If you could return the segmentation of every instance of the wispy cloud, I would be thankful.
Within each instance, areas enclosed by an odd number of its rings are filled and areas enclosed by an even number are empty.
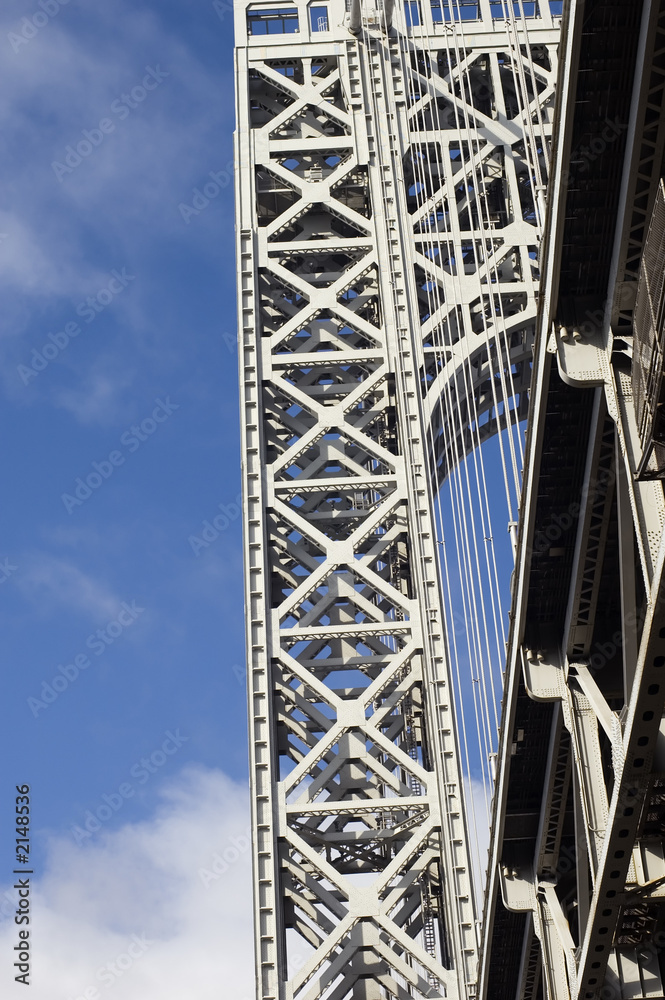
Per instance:
[[[16,211],[0,208],[0,231],[5,236],[0,242],[0,287],[13,289],[18,292],[45,298],[55,295],[62,296],[84,295],[89,286],[90,276],[84,277],[69,255],[62,256],[49,253],[43,242],[43,234],[32,226],[32,222],[21,217]],[[12,332],[3,324],[2,335]]]
[[[150,356],[151,364],[174,364],[173,345],[168,342],[163,321],[144,305],[154,291],[145,275],[146,256],[159,256],[165,239],[183,239],[183,225],[176,206],[203,173],[223,167],[229,157],[233,109],[219,97],[224,80],[210,72],[174,31],[169,30],[157,14],[120,0],[112,9],[95,8],[94,19],[73,4],[54,18],[15,54],[9,48],[0,63],[0,126],[6,141],[1,163],[6,181],[0,194],[0,275],[0,290],[4,291],[3,337],[1,341],[7,390],[25,406],[46,395],[55,405],[67,407],[85,423],[95,411],[94,405],[78,406],[74,396],[58,396],[44,378],[26,392],[16,376],[16,366],[65,319],[76,319],[74,312],[83,299],[98,292],[115,266],[136,267],[137,285],[110,307],[107,319],[117,324],[111,335],[104,331],[105,347],[130,343]],[[63,160],[66,148],[84,141],[84,132],[95,135],[103,118],[115,125],[70,174],[57,178],[51,164]],[[79,378],[91,360],[78,343],[59,362]],[[0,44],[21,20],[25,5],[9,4],[2,16]],[[139,102],[147,66],[169,75]],[[219,148],[219,131],[230,136],[227,148],[219,151],[220,163],[210,162],[211,150]],[[110,110],[113,106],[127,110],[126,118]],[[196,238],[200,244],[206,233],[200,229]]]
[[[95,10],[95,38],[92,46],[81,17],[60,19],[36,37],[21,59],[3,59],[0,67],[0,123],[10,138],[8,157],[15,163],[23,162],[28,173],[13,177],[14,193],[25,195],[30,189],[35,218],[39,218],[38,207],[48,209],[48,215],[60,214],[68,205],[80,208],[95,203],[95,227],[108,226],[107,232],[120,240],[125,232],[129,248],[137,232],[145,232],[146,213],[154,209],[153,223],[180,233],[183,227],[176,208],[185,182],[196,182],[201,173],[224,165],[207,164],[215,123],[215,107],[231,121],[232,109],[215,101],[220,84],[176,35],[168,31],[154,13],[120,2],[111,10]],[[84,138],[83,131],[96,129],[104,117],[114,121],[115,130],[60,184],[50,164],[64,156],[64,149]],[[148,65],[167,75],[156,90],[141,101],[132,100],[132,88],[141,85]],[[70,251],[71,229],[45,235]],[[124,118],[110,110],[117,100],[128,112]],[[29,212],[30,204],[21,198],[21,216]],[[35,114],[45,121],[43,129],[35,129]],[[104,20],[112,21],[113,30],[104,31]]]
[[[132,388],[135,375],[134,369],[123,369],[111,359],[105,356],[97,361],[79,386],[75,388],[57,388],[54,393],[55,404],[69,412],[83,425],[98,424],[108,426],[130,416],[128,405],[125,401],[125,390]]]
[[[22,556],[22,571],[17,580],[17,584],[24,597],[31,602],[36,611],[48,615],[63,608],[91,616],[96,620],[111,619],[116,614],[122,598],[114,593],[103,583],[84,572],[71,562],[43,552],[32,552]]]

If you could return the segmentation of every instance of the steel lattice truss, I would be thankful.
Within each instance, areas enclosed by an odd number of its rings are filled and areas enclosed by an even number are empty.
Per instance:
[[[433,515],[433,488],[452,466],[508,418],[497,399],[497,384],[508,386],[513,419],[524,414],[535,306],[537,197],[526,144],[535,121],[547,137],[552,117],[554,25],[548,15],[529,26],[537,85],[522,112],[515,94],[514,41],[524,27],[493,21],[488,3],[474,23],[435,24],[426,10],[424,26],[407,34],[401,9],[389,36],[381,29],[378,12],[365,7],[358,39],[349,32],[343,4],[335,0],[322,15],[302,4],[236,4],[239,327],[243,455],[258,997],[264,1000],[360,1000],[473,995],[477,961],[476,919]]]

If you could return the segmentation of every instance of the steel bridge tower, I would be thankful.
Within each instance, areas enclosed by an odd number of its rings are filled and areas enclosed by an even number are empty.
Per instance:
[[[525,416],[536,306],[538,236],[542,223],[559,25],[545,4],[413,0],[379,3],[370,0],[295,2],[235,0],[237,103],[237,243],[246,599],[258,998],[264,1000],[366,1000],[476,996],[478,933],[454,696],[434,511],[435,492],[449,471],[488,436]]]

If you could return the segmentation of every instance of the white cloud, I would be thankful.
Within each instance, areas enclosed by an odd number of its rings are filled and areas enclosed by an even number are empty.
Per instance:
[[[31,1000],[75,1000],[94,986],[93,1000],[178,1000],[194,996],[199,1000],[218,1000],[222,996],[250,1000],[253,989],[251,863],[247,837],[248,813],[247,791],[220,772],[189,766],[161,790],[162,801],[154,816],[142,823],[129,824],[108,834],[98,833],[96,844],[78,849],[70,839],[52,839],[45,875],[35,882],[33,899]],[[8,962],[3,962],[0,974],[4,983],[3,996],[11,1000],[24,996],[22,984],[15,984]],[[0,927],[1,954],[9,955],[17,942],[15,925],[7,919]],[[215,856],[230,859],[222,873],[204,885],[201,869],[212,874]]]

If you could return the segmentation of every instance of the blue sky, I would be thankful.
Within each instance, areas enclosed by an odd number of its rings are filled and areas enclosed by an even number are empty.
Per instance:
[[[0,606],[4,687],[1,766],[0,977],[4,997],[22,996],[7,958],[15,942],[10,908],[15,784],[31,785],[35,881],[33,1000],[74,1000],[93,990],[125,1000],[181,1000],[182,996],[250,998],[252,978],[241,542],[232,190],[233,72],[231,3],[170,0],[112,3],[5,0],[0,15],[0,115],[3,138],[0,198],[0,352],[0,428],[3,468]],[[135,954],[122,976],[109,971],[118,956]]]
[[[246,827],[246,745],[240,527],[234,503],[240,488],[237,420],[232,187],[230,170],[233,122],[232,21],[228,5],[170,0],[112,3],[5,0],[0,17],[0,114],[4,141],[0,197],[1,375],[0,421],[4,474],[0,585],[5,689],[2,735],[3,886],[11,877],[14,784],[31,784],[33,858],[42,896],[36,921],[33,998],[73,998],[96,981],[94,973],[146,929],[157,941],[117,983],[96,985],[124,998],[192,995],[219,996],[211,975],[212,957],[193,972],[188,909],[204,891],[206,920],[243,926],[243,944],[229,950],[227,975],[235,975],[238,992],[250,981],[247,860],[243,852],[229,879],[237,881],[233,914],[216,884],[204,888],[196,871]],[[123,912],[122,891],[130,893],[138,844],[177,827],[188,850],[191,879],[156,873],[137,914]],[[115,797],[123,784],[132,790],[97,832],[78,847],[73,829]],[[89,957],[62,963],[55,927],[91,936]],[[96,870],[113,873],[120,907],[109,914],[89,881]],[[223,504],[229,526],[205,546],[193,543]],[[206,184],[210,200],[196,215],[182,209]],[[0,982],[8,981],[7,926],[3,924]],[[181,918],[166,929],[156,917],[171,905]],[[164,960],[165,947],[181,958],[183,980]],[[185,863],[168,839],[157,854],[173,849],[169,872]],[[217,970],[226,946],[218,941]]]

